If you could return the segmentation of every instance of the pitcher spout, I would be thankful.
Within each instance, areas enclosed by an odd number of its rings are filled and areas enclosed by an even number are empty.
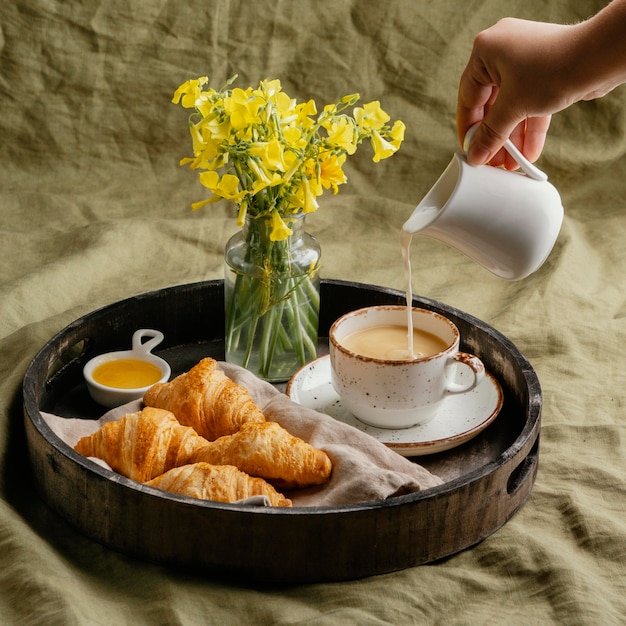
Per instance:
[[[460,161],[463,157],[457,153],[434,185],[426,195],[416,207],[410,216],[403,225],[402,229],[405,233],[416,234],[425,229],[437,218],[440,212],[444,209],[455,189],[461,173],[461,163]]]

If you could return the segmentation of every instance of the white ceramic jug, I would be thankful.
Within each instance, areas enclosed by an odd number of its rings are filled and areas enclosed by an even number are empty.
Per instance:
[[[466,153],[457,152],[439,179],[415,209],[401,229],[406,233],[424,235],[437,239],[455,248],[499,277],[511,280],[522,279],[540,268],[549,255],[557,239],[563,220],[563,208],[558,191],[548,182],[546,174],[529,162],[511,142],[507,141],[504,147],[518,163],[523,172],[513,172],[487,165],[472,166],[467,162]],[[476,129],[477,124],[468,131],[465,141],[466,149]]]

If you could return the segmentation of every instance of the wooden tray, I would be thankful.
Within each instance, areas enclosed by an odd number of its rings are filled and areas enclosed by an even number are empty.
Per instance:
[[[504,404],[498,419],[477,437],[459,448],[415,460],[443,478],[445,484],[427,491],[358,505],[283,509],[217,503],[161,493],[102,468],[75,452],[52,432],[43,419],[40,410],[68,417],[98,418],[103,410],[90,400],[81,373],[83,364],[96,353],[127,348],[133,332],[139,328],[156,328],[166,335],[157,353],[169,361],[173,375],[186,371],[204,356],[224,359],[223,281],[219,280],[178,286],[133,297],[101,309],[75,321],[50,340],[30,363],[23,382],[25,426],[31,461],[43,499],[64,518],[88,536],[120,552],[154,562],[237,580],[297,583],[344,580],[389,572],[437,560],[472,546],[500,528],[528,499],[536,477],[542,400],[539,382],[529,362],[507,338],[480,320],[438,302],[415,296],[412,304],[441,312],[460,327],[463,349],[478,355],[503,387]],[[327,333],[332,322],[346,311],[373,304],[404,303],[404,292],[332,279],[321,282],[320,354],[327,351]]]

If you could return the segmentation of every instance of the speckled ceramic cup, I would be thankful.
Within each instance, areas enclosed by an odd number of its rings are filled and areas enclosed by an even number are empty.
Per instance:
[[[406,306],[393,305],[370,306],[347,313],[335,321],[330,330],[331,381],[343,404],[355,417],[368,424],[379,428],[400,429],[426,423],[435,417],[439,404],[450,394],[468,392],[481,382],[484,376],[484,366],[478,357],[459,351],[460,332],[452,321],[438,313],[418,308],[411,309],[413,327],[435,335],[443,340],[447,348],[434,354],[409,360],[387,360],[358,354],[345,347],[343,340],[353,333],[373,326],[400,325],[407,327],[408,313]]]

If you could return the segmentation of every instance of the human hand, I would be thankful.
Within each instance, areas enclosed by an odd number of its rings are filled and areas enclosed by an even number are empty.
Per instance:
[[[469,148],[468,161],[476,165],[489,162],[493,165],[502,165],[509,169],[517,169],[517,163],[501,147],[509,137],[529,161],[535,161],[542,151],[552,114],[567,107],[576,100],[575,91],[566,81],[568,67],[574,54],[571,26],[533,22],[511,18],[506,18],[476,36],[471,56],[460,80],[457,111],[457,129],[461,146],[469,126],[482,121]]]

